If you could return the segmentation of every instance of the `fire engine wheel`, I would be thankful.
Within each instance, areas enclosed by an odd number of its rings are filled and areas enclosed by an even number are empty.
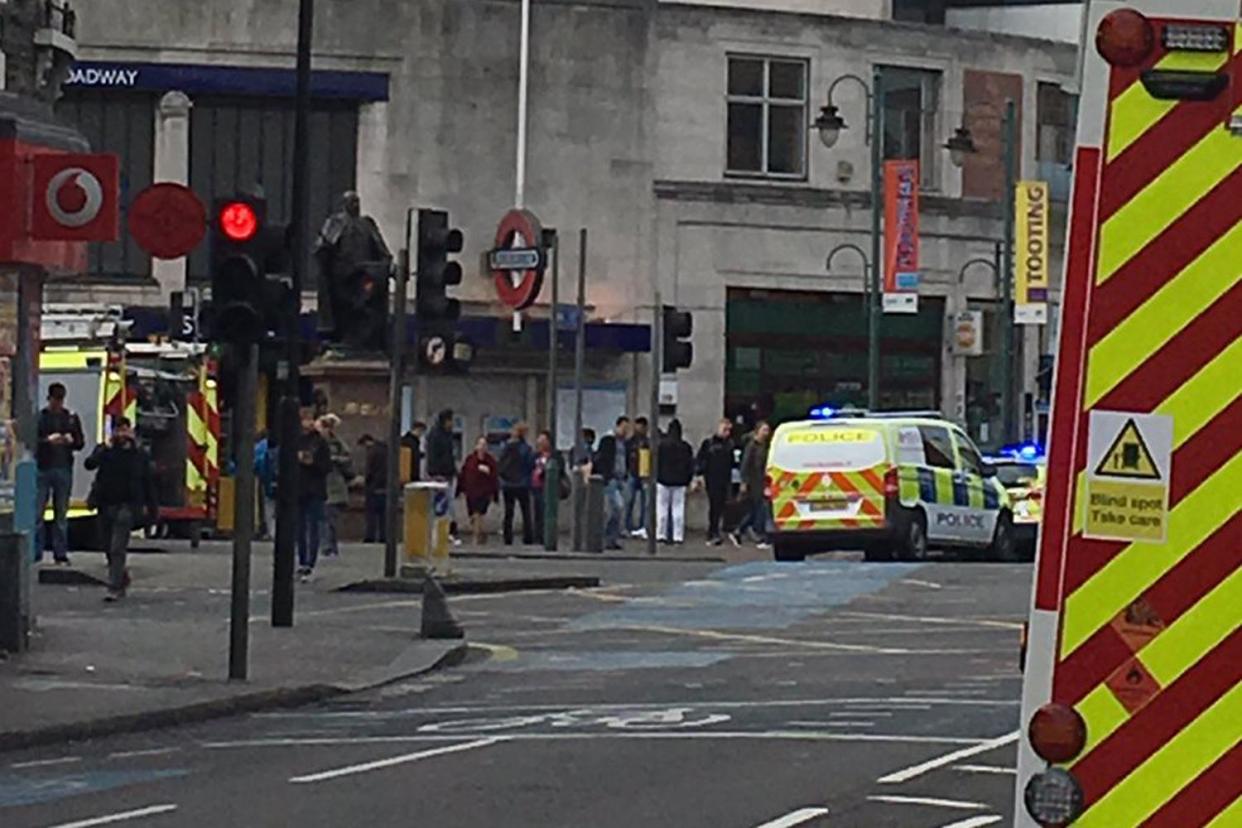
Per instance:
[[[1012,563],[1020,560],[1022,556],[1015,540],[1012,517],[1008,512],[1002,512],[998,518],[993,540],[990,550],[990,556],[995,561]]]
[[[899,553],[902,560],[921,562],[926,560],[928,556],[928,544],[926,519],[922,511],[916,509],[911,514],[899,541]]]

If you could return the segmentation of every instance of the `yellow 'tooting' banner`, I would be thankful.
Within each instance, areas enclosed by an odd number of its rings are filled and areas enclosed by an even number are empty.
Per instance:
[[[1050,282],[1049,268],[1050,252],[1049,190],[1046,181],[1022,181],[1017,184],[1015,195],[1016,234],[1015,239],[1015,323],[1022,325],[1038,325],[1047,323],[1047,299]]]

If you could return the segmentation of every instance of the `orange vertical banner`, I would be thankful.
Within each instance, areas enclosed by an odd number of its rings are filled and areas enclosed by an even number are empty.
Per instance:
[[[885,259],[883,308],[886,313],[917,313],[920,277],[919,264],[919,193],[920,169],[918,160],[893,160],[885,162]]]

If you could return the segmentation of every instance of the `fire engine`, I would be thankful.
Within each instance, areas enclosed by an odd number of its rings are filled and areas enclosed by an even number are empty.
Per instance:
[[[1072,201],[1045,494],[1024,678],[1015,814],[1017,826],[1088,826],[1092,828],[1235,828],[1242,825],[1242,411],[1242,16],[1238,0],[1134,0],[1089,3]]]
[[[97,541],[94,529],[95,512],[87,502],[93,475],[81,466],[96,445],[109,439],[114,421],[123,416],[133,423],[139,440],[154,460],[159,497],[159,522],[147,529],[148,537],[186,536],[194,546],[215,524],[220,473],[219,456],[220,420],[215,361],[204,344],[175,342],[144,343],[126,342],[130,327],[120,307],[47,305],[43,311],[40,371],[41,395],[53,381],[67,386],[69,407],[81,418],[86,446],[78,455],[69,509],[71,541],[75,547],[94,547]]]

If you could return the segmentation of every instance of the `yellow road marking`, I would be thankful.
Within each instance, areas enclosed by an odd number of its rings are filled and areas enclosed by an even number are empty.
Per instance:
[[[1164,544],[1140,543],[1131,544],[1066,599],[1063,626],[1062,659],[1071,654],[1103,626],[1195,549],[1213,532],[1236,513],[1238,507],[1237,492],[1242,490],[1242,453],[1234,457],[1175,507],[1170,514],[1168,538]]]
[[[1120,826],[1137,826],[1237,744],[1237,722],[1242,719],[1242,685],[1237,685],[1188,726],[1181,731],[1144,763],[1121,781],[1074,823],[1077,828],[1116,828]]]

